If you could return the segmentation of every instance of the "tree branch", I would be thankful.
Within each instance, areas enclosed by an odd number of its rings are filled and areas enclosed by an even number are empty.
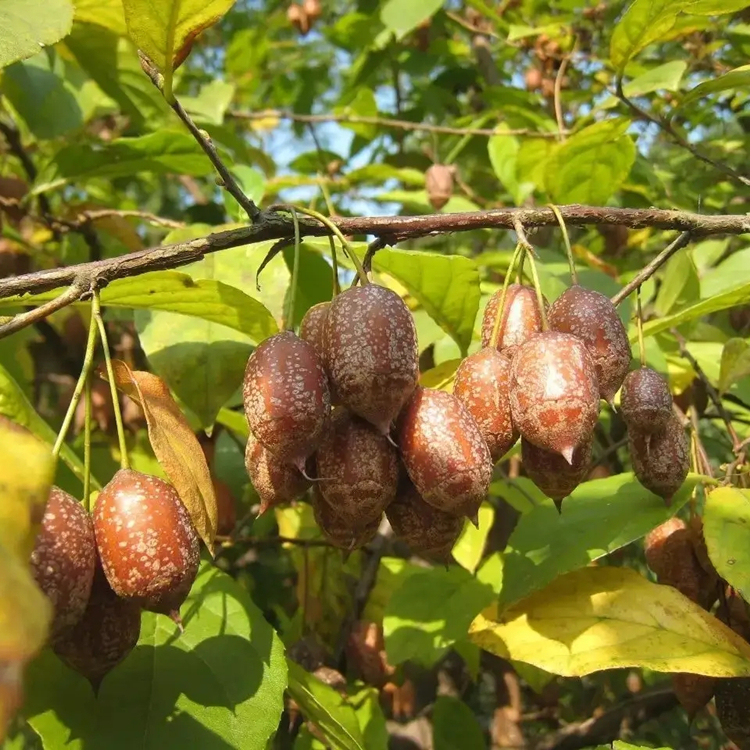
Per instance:
[[[177,268],[202,259],[207,254],[234,247],[294,237],[294,227],[291,217],[265,210],[254,225],[214,233],[202,238],[149,249],[100,261],[46,270],[0,280],[0,299],[19,294],[44,292],[82,280],[87,287],[103,285],[115,279],[134,276],[151,271]],[[473,212],[410,216],[336,217],[332,219],[344,235],[373,235],[394,242],[437,234],[484,229],[512,229],[519,220],[525,228],[558,225],[554,212],[548,207],[533,208],[507,208]],[[694,236],[750,233],[750,215],[721,215],[711,216],[679,211],[655,209],[629,209],[570,205],[558,207],[567,226],[612,224],[636,228],[650,227],[665,230],[680,230]],[[329,236],[330,230],[318,222],[300,217],[300,231],[303,236]]]

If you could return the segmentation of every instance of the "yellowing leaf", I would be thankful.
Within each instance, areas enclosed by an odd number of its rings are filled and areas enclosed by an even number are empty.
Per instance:
[[[452,555],[459,564],[471,573],[475,572],[482,558],[488,535],[494,522],[495,514],[494,508],[488,503],[484,503],[480,508],[478,514],[479,524],[477,529],[472,523],[465,523],[463,530],[452,550]]]
[[[630,568],[588,567],[560,577],[545,589],[532,595],[502,612],[495,604],[478,616],[470,626],[470,639],[482,648],[503,657],[527,663],[563,676],[582,676],[599,670],[627,667],[639,667],[661,672],[686,672],[717,677],[750,676],[750,645],[711,615],[690,601],[674,588],[651,583]]]
[[[108,29],[121,36],[127,33],[122,0],[76,0],[74,19],[77,21],[91,23]]]
[[[421,386],[452,392],[455,378],[455,374],[462,360],[460,359],[450,359],[420,374],[419,382]]]
[[[210,474],[203,451],[198,441],[163,380],[149,372],[133,371],[122,361],[114,360],[113,364],[116,386],[142,407],[145,416],[151,445],[158,460],[186,507],[196,530],[212,554],[217,525],[217,503]],[[106,372],[101,375],[106,378]]]

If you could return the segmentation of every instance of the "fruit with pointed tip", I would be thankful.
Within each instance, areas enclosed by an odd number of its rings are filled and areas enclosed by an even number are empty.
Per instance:
[[[326,324],[326,360],[335,392],[344,406],[373,425],[383,434],[389,433],[392,423],[414,391],[419,377],[418,350],[415,325],[409,309],[396,293],[382,286],[368,284],[343,291],[332,301]]]
[[[94,512],[94,528],[98,550],[103,569],[109,584],[117,595],[134,602],[145,609],[168,615],[180,625],[179,608],[187,596],[197,573],[199,561],[199,544],[197,534],[186,509],[174,487],[161,479],[129,469],[120,469],[98,496]]]
[[[717,715],[725,735],[741,750],[750,750],[750,713],[747,708],[750,704],[750,678],[746,677],[720,679],[716,680],[715,699]]]
[[[531,287],[513,283],[507,287],[503,311],[496,348],[500,351],[522,344],[532,336],[542,331],[543,323],[535,290]],[[484,312],[481,333],[482,346],[487,347],[491,345],[491,339],[502,294],[501,288],[490,297]],[[547,303],[545,298],[544,303],[546,309]]]
[[[521,443],[522,459],[523,467],[527,475],[544,494],[553,499],[557,508],[561,510],[562,502],[586,477],[591,461],[593,445],[593,432],[592,435],[575,448],[571,464],[558,453],[538,447],[524,438]]]
[[[630,366],[631,354],[628,336],[617,310],[608,297],[596,291],[574,284],[555,300],[549,310],[548,317],[549,326],[553,330],[574,335],[585,343],[594,362],[599,385],[600,396],[610,403],[621,386]]]
[[[656,431],[665,427],[671,419],[673,414],[673,399],[667,382],[659,373],[652,369],[644,366],[630,372],[626,375],[622,387],[620,406],[622,417],[629,429],[634,429],[649,433]]]
[[[408,544],[413,553],[427,557],[444,557],[447,548],[449,553],[462,531],[465,520],[459,516],[439,510],[423,500],[411,481],[403,478],[396,499],[386,510],[386,515],[396,536]]]
[[[493,466],[488,447],[476,422],[461,401],[452,394],[419,386],[399,417],[398,440],[403,463],[412,482],[423,499],[438,510],[458,516],[474,517],[487,494],[493,470]]]
[[[599,389],[594,364],[587,348],[581,340],[569,334],[550,331],[533,336],[517,349],[511,364],[510,401],[514,424],[524,438],[538,447],[558,453],[572,464],[574,450],[591,436],[597,421],[599,409]]]
[[[332,545],[348,552],[361,548],[374,539],[377,534],[381,519],[379,518],[360,528],[352,528],[347,518],[339,515],[333,507],[326,502],[320,490],[319,484],[314,484],[312,494],[312,504],[314,517],[324,536]]]
[[[334,413],[331,423],[316,454],[316,466],[320,492],[327,503],[341,519],[345,519],[353,530],[361,529],[380,519],[384,511],[395,498],[398,485],[399,471],[398,455],[393,445],[370,424],[342,408]]]
[[[496,349],[487,347],[465,358],[456,372],[453,390],[454,395],[463,403],[474,418],[489,448],[493,463],[495,463],[511,449],[520,436],[513,424],[509,397],[510,359],[504,352],[500,353]]]
[[[248,439],[245,454],[245,466],[252,484],[261,501],[259,515],[276,506],[288,503],[302,496],[307,490],[311,483],[296,467],[282,461],[267,449],[251,434]]]
[[[673,689],[678,700],[688,715],[691,722],[696,714],[708,704],[713,697],[716,685],[716,678],[689,673],[672,673],[672,680]]]
[[[77,500],[57,487],[51,487],[41,525],[31,557],[31,571],[38,585],[51,601],[54,611],[54,616],[50,631],[50,639],[52,643],[80,620],[86,608],[91,591],[97,557],[93,523],[90,515]]]
[[[435,210],[441,209],[450,199],[453,193],[454,181],[454,169],[448,165],[440,164],[432,164],[425,173],[425,186],[430,203]]]
[[[678,418],[673,414],[664,428],[648,433],[633,429],[628,429],[628,445],[634,472],[639,482],[650,491],[662,497],[668,505],[687,477],[690,464],[689,446],[685,432]]]
[[[329,419],[330,397],[326,372],[320,359],[311,345],[290,331],[284,331],[268,338],[257,347],[248,360],[243,383],[244,409],[251,431],[260,442],[279,459],[295,466],[304,474],[306,461],[318,447]]]
[[[141,621],[141,610],[135,602],[118,597],[110,587],[100,566],[97,564],[90,597],[83,615],[77,624],[53,644],[54,653],[67,665],[87,678],[96,692],[103,678],[133,650],[139,640]]]

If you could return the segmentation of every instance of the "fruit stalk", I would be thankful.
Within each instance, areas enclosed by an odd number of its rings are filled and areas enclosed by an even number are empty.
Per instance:
[[[300,257],[300,247],[301,241],[298,215],[296,209],[290,206],[294,228],[294,259],[289,291],[289,298],[286,322],[286,328],[293,331],[294,327],[294,313],[298,281]]]
[[[91,377],[88,373],[85,382],[84,402],[85,406],[84,421],[84,474],[83,495],[82,500],[87,512],[91,512],[90,501],[91,467]]]
[[[521,243],[517,244],[512,256],[504,281],[492,332],[489,347],[496,349],[499,337],[504,310],[508,287],[509,287],[513,269],[522,253]]]
[[[572,250],[565,222],[559,209],[554,204],[548,204],[549,207],[555,215],[561,230],[565,247],[570,270],[571,281],[573,285],[578,285],[578,276],[575,264]]]

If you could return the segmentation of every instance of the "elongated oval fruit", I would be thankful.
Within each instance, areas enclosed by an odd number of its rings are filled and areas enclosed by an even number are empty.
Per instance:
[[[627,427],[645,432],[653,432],[665,427],[673,416],[673,400],[667,381],[656,371],[648,367],[641,367],[628,373],[625,378],[622,387],[620,410]]]
[[[593,361],[584,343],[575,336],[552,331],[536,335],[518,348],[512,360],[510,400],[514,424],[524,438],[538,447],[558,453],[572,464],[574,449],[587,440],[594,430],[599,410],[599,389]]]
[[[324,536],[331,544],[347,552],[351,552],[364,546],[374,539],[377,534],[382,518],[378,518],[359,528],[353,528],[346,517],[338,514],[335,508],[325,501],[318,485],[313,486],[312,503],[314,517]]]
[[[509,285],[506,291],[505,303],[496,347],[499,351],[522,344],[532,336],[542,331],[542,318],[535,290],[531,287],[514,283]],[[481,337],[483,347],[490,346],[496,318],[502,294],[502,288],[492,295],[488,302],[484,312],[482,324]],[[545,308],[548,302],[544,300]]]
[[[264,446],[282,460],[295,466],[304,474],[306,461],[317,448],[328,420],[330,411],[330,393],[325,369],[313,346],[288,330],[264,340],[251,355],[248,361],[243,382],[244,409],[251,431]]]
[[[454,395],[463,403],[476,422],[489,448],[493,464],[503,457],[518,440],[519,434],[513,425],[510,404],[510,357],[492,348],[484,348],[464,359],[456,372],[453,390]]]
[[[672,673],[672,680],[673,689],[678,700],[692,721],[696,714],[708,704],[713,697],[717,681],[716,678],[689,673]]]
[[[662,497],[668,505],[687,477],[690,464],[689,445],[685,432],[677,416],[673,414],[666,426],[657,431],[648,433],[633,429],[628,429],[628,443],[633,469],[639,482],[650,491]]]
[[[199,561],[199,546],[198,537],[186,509],[173,486],[158,478],[128,469],[121,469],[104,488],[98,497],[94,512],[94,527],[99,555],[106,578],[116,594],[138,604],[145,609],[168,615],[179,624],[179,608],[187,596],[197,573]]]
[[[338,295],[331,304],[326,326],[326,359],[333,388],[344,406],[373,425],[383,434],[389,433],[392,423],[414,391],[419,375],[416,329],[409,309],[395,292],[373,283],[362,287],[352,288]]]
[[[558,453],[541,448],[522,438],[522,463],[527,475],[544,494],[553,499],[559,512],[563,501],[586,477],[591,461],[593,445],[593,433],[575,448],[571,463]]]
[[[747,708],[750,704],[750,677],[718,679],[716,680],[715,699],[717,715],[725,735],[741,750],[750,750],[750,713]]]
[[[118,597],[111,589],[100,566],[97,565],[89,601],[83,615],[77,624],[54,643],[53,650],[62,661],[88,679],[96,692],[103,678],[133,650],[139,640],[141,620],[141,610],[135,602]]]
[[[599,385],[600,397],[611,403],[616,393],[620,388],[628,371],[631,359],[631,350],[626,330],[615,307],[607,296],[595,291],[574,284],[554,301],[549,311],[548,320],[551,329],[559,332],[571,334],[579,338],[586,344],[594,362]]]
[[[399,464],[398,455],[393,445],[371,425],[342,408],[336,411],[316,455],[317,475],[319,479],[319,489],[324,499],[340,518],[347,520],[352,528],[358,530],[381,518],[383,512],[395,498],[399,475]]]
[[[487,493],[492,474],[493,466],[488,447],[475,421],[464,405],[453,394],[419,386],[399,418],[398,437],[402,460],[410,478],[422,498],[437,509],[459,516],[465,515],[473,519]]]
[[[328,376],[328,367],[326,359],[326,325],[331,303],[326,301],[315,305],[308,309],[300,324],[299,336],[311,345],[320,359]],[[328,381],[331,405],[337,406],[340,402],[329,376]]]
[[[81,619],[90,596],[97,557],[93,523],[90,515],[77,500],[57,487],[52,487],[44,512],[41,528],[36,538],[35,547],[31,556],[31,569],[36,582],[53,604],[54,616],[50,632],[50,640],[54,641]]]
[[[251,434],[248,439],[245,454],[245,466],[253,486],[261,501],[259,515],[274,507],[291,502],[304,494],[312,483],[293,465],[283,462],[266,448]]]
[[[446,550],[449,555],[464,526],[464,518],[441,511],[424,501],[410,480],[402,479],[396,499],[386,510],[386,514],[395,535],[407,543],[414,553],[428,557],[446,558]]]

